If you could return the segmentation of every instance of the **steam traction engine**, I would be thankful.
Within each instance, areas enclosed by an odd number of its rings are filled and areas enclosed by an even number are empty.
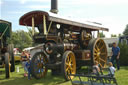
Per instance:
[[[11,28],[12,30],[11,26],[11,22],[6,21],[4,20],[0,20],[0,68],[5,68],[6,79],[7,78],[11,77],[10,76],[10,71],[13,72],[15,71],[15,62],[14,64],[15,60],[14,62],[13,48],[13,44],[9,44],[7,43],[7,39],[10,38],[11,40],[11,30],[12,32]]]
[[[107,30],[109,29],[101,27],[84,23],[71,20],[59,17],[55,14],[50,13],[43,11],[33,11],[28,13],[27,13],[20,18],[20,25],[28,26],[32,27],[32,31],[33,39],[36,44],[41,44],[40,46],[34,49],[32,56],[32,60],[31,67],[33,76],[38,79],[45,76],[47,69],[51,69],[52,70],[52,74],[61,73],[63,74],[65,79],[68,80],[69,80],[68,74],[73,73],[71,74],[75,74],[76,73],[76,69],[80,69],[81,66],[89,65],[93,65],[94,60],[95,61],[98,61],[101,66],[104,67],[106,63],[107,57],[107,51],[106,46],[103,40],[98,38],[93,38],[92,32],[96,31],[98,34],[99,30],[105,31],[109,31]]]

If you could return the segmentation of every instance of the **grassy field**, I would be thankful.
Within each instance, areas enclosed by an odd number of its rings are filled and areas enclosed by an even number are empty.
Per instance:
[[[49,70],[46,77],[41,79],[37,80],[33,78],[31,79],[33,80],[28,80],[27,77],[23,77],[23,67],[22,69],[21,65],[16,65],[16,67],[18,66],[20,67],[20,71],[19,73],[15,72],[11,73],[11,75],[10,79],[5,79],[4,71],[5,70],[0,68],[0,85],[71,85],[71,83],[69,80],[68,82],[64,80],[62,76],[51,76],[51,72]],[[116,76],[118,84],[121,85],[128,85],[128,67],[121,67],[121,70],[116,72]]]

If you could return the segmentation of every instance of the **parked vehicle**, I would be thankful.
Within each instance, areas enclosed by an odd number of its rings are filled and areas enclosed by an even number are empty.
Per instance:
[[[119,38],[117,37],[113,37],[115,38],[103,38],[104,42],[105,41],[107,49],[109,59],[111,56],[112,48],[113,44],[112,46],[113,42],[117,43],[117,46],[119,42]]]
[[[14,55],[15,62],[16,61],[20,61],[21,59],[21,52],[19,48],[15,48],[13,49]]]
[[[8,44],[7,42],[7,38],[11,38],[11,22],[6,21],[4,20],[0,20],[0,67],[4,68],[3,67],[5,68],[6,78],[9,78],[10,74],[9,76],[11,70],[11,72],[14,72],[15,70],[14,55],[13,52],[13,44]]]

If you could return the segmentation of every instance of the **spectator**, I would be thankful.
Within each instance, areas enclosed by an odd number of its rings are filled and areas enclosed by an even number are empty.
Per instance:
[[[111,56],[112,54],[111,61],[112,63],[115,68],[114,61],[116,61],[117,66],[117,70],[121,69],[120,68],[119,58],[120,54],[120,49],[116,44],[114,41],[112,49],[112,52]]]
[[[26,65],[28,58],[24,50],[21,55],[22,67],[23,65],[24,71],[24,77],[28,76],[27,75],[27,69],[25,65]]]
[[[30,64],[31,63],[30,58],[26,64],[26,67],[28,71],[28,78],[30,81],[31,77],[31,73]]]
[[[100,72],[100,67],[99,69],[98,63],[99,62],[95,61],[93,67],[93,73],[97,74],[97,72]]]
[[[115,67],[114,68],[112,62],[109,62],[109,69],[110,71],[108,75],[109,75],[113,77],[115,73],[116,70]]]

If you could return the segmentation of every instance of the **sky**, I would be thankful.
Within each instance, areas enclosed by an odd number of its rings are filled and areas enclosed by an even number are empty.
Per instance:
[[[108,38],[112,34],[121,34],[124,30],[126,26],[127,23],[128,25],[128,0],[58,0],[58,7],[59,11],[58,15],[66,17],[74,18],[78,19],[82,19],[86,21],[96,22],[101,23],[106,27],[109,28],[109,32],[104,32]],[[12,27],[13,31],[19,30],[23,30],[27,31],[27,28],[19,25],[19,18],[24,14],[30,11],[37,10],[49,11],[51,7],[50,4],[51,4],[51,0],[0,0],[0,19],[6,20],[12,22]]]

